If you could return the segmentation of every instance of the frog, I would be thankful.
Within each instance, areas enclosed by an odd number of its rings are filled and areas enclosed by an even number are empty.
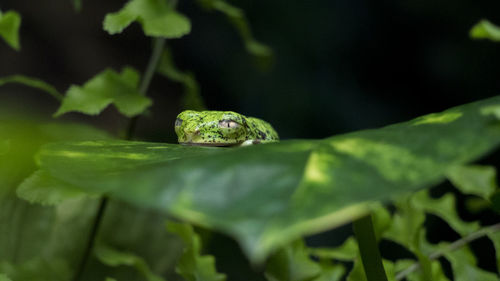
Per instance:
[[[279,142],[279,136],[272,126],[267,122],[261,119],[253,117],[249,117],[232,111],[218,111],[208,110],[202,111],[186,110],[177,115],[175,122],[175,130],[179,143],[185,145],[224,147],[235,146],[245,146],[263,143]]]

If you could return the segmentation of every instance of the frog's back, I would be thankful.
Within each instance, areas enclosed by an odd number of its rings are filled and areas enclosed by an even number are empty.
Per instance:
[[[263,120],[257,118],[251,117],[246,117],[248,126],[249,126],[251,132],[251,136],[248,137],[258,140],[262,142],[272,142],[279,141],[279,137],[277,133],[271,125],[267,122]]]

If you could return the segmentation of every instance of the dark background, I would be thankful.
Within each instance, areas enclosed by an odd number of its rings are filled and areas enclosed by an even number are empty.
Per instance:
[[[261,72],[252,57],[247,53],[236,31],[220,13],[203,11],[193,0],[181,0],[178,9],[192,19],[192,33],[182,38],[168,41],[179,68],[194,72],[200,84],[203,98],[209,109],[235,111],[271,122],[283,138],[320,138],[356,130],[383,126],[499,94],[500,84],[500,44],[469,39],[468,33],[471,27],[483,17],[500,24],[500,1],[414,0],[399,1],[337,0],[306,1],[264,0],[244,0],[231,2],[245,10],[256,38],[272,47],[275,55],[273,68]],[[21,74],[42,78],[63,92],[72,84],[81,84],[108,66],[118,70],[128,64],[144,72],[151,50],[151,39],[145,38],[139,25],[135,23],[122,34],[111,36],[101,29],[105,13],[117,11],[126,2],[119,0],[96,1],[83,0],[83,10],[76,14],[69,0],[0,0],[1,11],[13,9],[22,14],[21,51],[17,52],[0,42],[0,76]],[[145,140],[174,142],[173,121],[181,109],[182,86],[156,75],[148,94],[156,102],[148,115],[139,119],[136,138]],[[0,105],[8,105],[12,111],[38,113],[43,118],[49,118],[59,105],[47,94],[19,85],[0,86]],[[215,236],[213,249],[224,272],[233,273],[232,280],[242,273],[249,274],[250,269],[241,267],[245,258],[235,253],[236,243],[222,236]],[[96,118],[74,113],[60,117],[65,120],[83,120],[118,135],[126,128],[127,120],[111,108]],[[480,266],[494,270],[494,255],[491,244],[480,240],[472,245],[475,253],[486,253],[480,260]],[[319,245],[336,237],[349,235],[349,227],[317,236],[308,242]],[[456,240],[456,234],[436,218],[431,218],[426,222],[449,240]],[[492,218],[483,214],[462,214],[470,220]],[[453,189],[445,184],[434,192]],[[384,257],[390,257],[393,252],[385,252]],[[463,211],[464,198],[459,199]],[[395,245],[385,245],[384,249],[390,249]]]
[[[278,0],[268,1],[244,0],[232,3],[244,9],[257,39],[271,46],[275,52],[274,67],[263,73],[246,52],[239,36],[222,14],[202,10],[194,0],[179,1],[179,9],[192,19],[192,34],[168,42],[179,68],[194,72],[200,84],[202,95],[209,109],[232,110],[267,120],[273,124],[283,138],[319,138],[355,130],[382,126],[498,94],[500,86],[500,45],[489,41],[470,40],[468,30],[482,17],[500,23],[500,1],[377,1],[349,0],[293,1]],[[1,0],[0,7],[3,11],[14,9],[22,14],[21,52],[16,52],[4,43],[0,44],[0,76],[22,74],[42,78],[63,92],[72,84],[81,84],[108,66],[118,70],[128,64],[144,72],[151,49],[151,40],[144,37],[138,24],[134,24],[122,34],[111,36],[102,30],[104,14],[119,10],[125,1],[84,1],[81,13],[75,13],[69,0]],[[156,141],[174,141],[173,120],[181,108],[180,101],[182,86],[156,75],[149,94],[156,101],[149,116],[139,120],[137,138]],[[0,102],[13,101],[21,111],[40,111],[47,117],[57,109],[57,103],[44,93],[20,85],[0,86]],[[100,117],[89,118],[76,113],[66,115],[62,119],[83,119],[117,133],[126,126],[126,120],[118,116],[114,109],[109,109]]]

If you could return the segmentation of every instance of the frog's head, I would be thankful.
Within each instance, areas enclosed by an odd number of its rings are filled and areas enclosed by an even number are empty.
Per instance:
[[[242,115],[231,111],[200,111],[186,110],[179,114],[175,122],[175,131],[178,137],[178,142],[182,144],[216,146],[224,146],[240,144],[246,140],[248,129],[246,118]]]

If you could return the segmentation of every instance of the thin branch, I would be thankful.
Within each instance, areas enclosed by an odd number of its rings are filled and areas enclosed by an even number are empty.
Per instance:
[[[493,225],[480,229],[477,231],[472,233],[467,236],[452,243],[447,246],[446,249],[440,250],[430,254],[428,258],[431,260],[435,260],[441,257],[447,253],[452,252],[456,250],[473,241],[495,232],[500,231],[500,223]],[[395,280],[398,281],[403,279],[409,274],[419,269],[420,267],[420,263],[416,262],[404,270],[400,272],[396,275]]]
[[[139,91],[142,95],[146,95],[152,79],[157,68],[165,43],[165,38],[158,38],[160,37],[154,39],[154,43],[153,50],[152,54],[150,58],[140,86]],[[125,134],[125,139],[130,141],[133,137],[139,116],[133,116],[129,121]]]

